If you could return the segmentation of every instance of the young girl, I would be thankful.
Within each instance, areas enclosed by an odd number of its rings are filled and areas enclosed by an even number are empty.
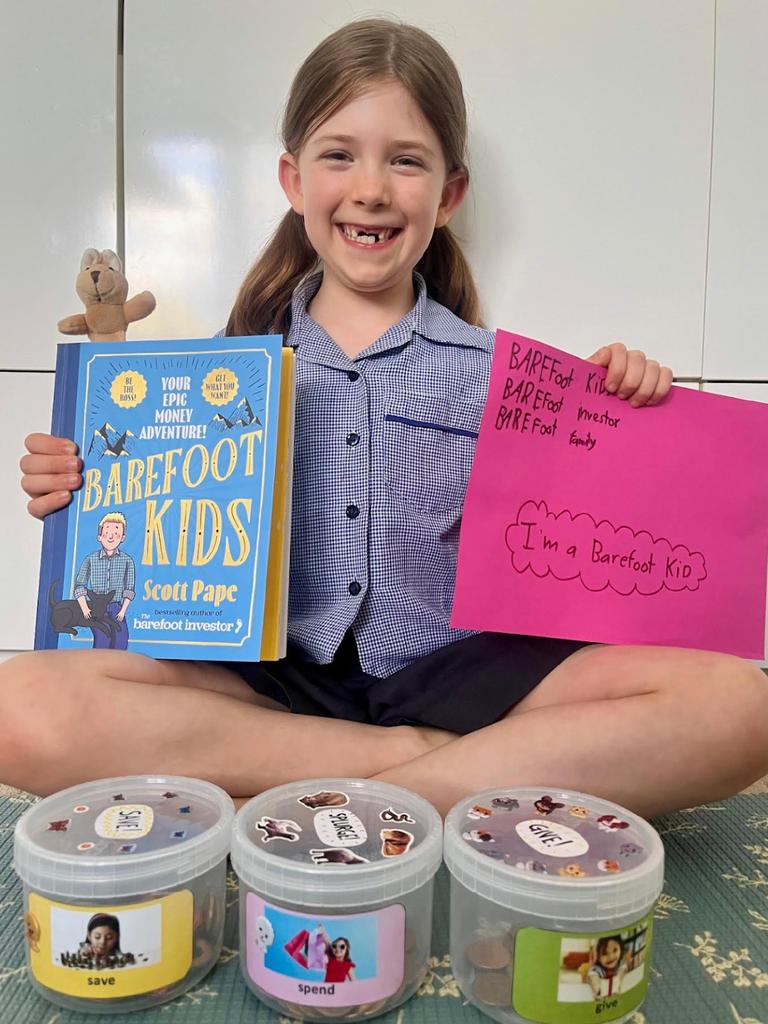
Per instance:
[[[621,992],[621,983],[627,971],[627,965],[624,959],[624,948],[620,935],[599,938],[595,951],[595,961],[587,971],[587,979],[592,989],[592,993],[595,1000],[608,996],[616,995]]]
[[[354,972],[355,964],[351,959],[351,952],[349,940],[344,937],[340,937],[329,943],[326,963],[325,982],[342,982],[355,980]]]
[[[0,780],[42,794],[94,778],[149,770],[212,779],[239,799],[308,774],[318,751],[342,751],[346,774],[399,783],[424,795],[444,812],[461,796],[492,786],[535,784],[580,790],[610,798],[646,816],[733,794],[768,770],[768,686],[756,666],[734,657],[684,649],[588,645],[566,640],[472,633],[449,628],[462,504],[490,370],[493,335],[479,326],[479,301],[471,273],[448,224],[468,191],[465,108],[458,72],[442,47],[422,30],[384,20],[352,22],[322,42],[300,67],[287,102],[278,174],[291,208],[241,288],[227,325],[229,336],[279,331],[297,355],[297,409],[288,656],[280,663],[223,665],[155,660],[120,651],[26,653],[0,666]],[[82,480],[75,445],[69,440],[34,433],[21,464],[31,514],[42,517],[67,503]],[[633,405],[657,404],[670,388],[671,371],[618,343],[600,349],[591,360],[607,369],[607,389]]]
[[[118,918],[113,915],[100,913],[92,916],[87,925],[85,942],[80,943],[79,952],[83,957],[92,959],[96,962],[105,962],[111,957],[117,957],[121,955],[120,944],[120,928]]]

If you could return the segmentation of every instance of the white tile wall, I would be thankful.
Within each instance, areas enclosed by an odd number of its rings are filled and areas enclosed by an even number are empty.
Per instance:
[[[652,353],[684,376],[698,376],[701,365],[712,110],[714,0],[549,0],[477,0],[469,7],[460,0],[389,0],[385,10],[434,33],[458,62],[469,104],[473,188],[456,222],[482,290],[488,323],[544,340],[585,356],[607,342],[621,340]],[[131,0],[125,10],[126,254],[140,286],[157,290],[158,312],[134,329],[135,336],[204,336],[224,324],[243,273],[288,206],[276,180],[278,120],[293,73],[311,48],[333,29],[372,10],[368,2],[297,0],[290,4],[248,4],[240,0]]]
[[[27,434],[38,431],[49,432],[54,374],[46,372],[0,372],[0,406],[5,429],[4,442],[0,447],[0,492],[3,496],[0,509],[0,577],[3,581],[2,613],[0,617],[0,650],[15,651],[30,649],[33,645],[42,524],[26,512],[28,498],[20,488],[19,460],[24,453],[23,441]]]
[[[763,0],[717,0],[717,60],[708,281],[703,376],[712,379],[741,380],[768,380],[768,189],[768,59],[768,4]]]
[[[3,228],[0,249],[0,299],[3,312],[3,330],[0,336],[0,369],[54,369],[57,321],[83,309],[74,287],[82,253],[88,247],[113,248],[117,245],[115,100],[117,0],[28,0],[3,3],[0,36],[0,123],[3,127],[2,159],[0,163],[0,222]]]

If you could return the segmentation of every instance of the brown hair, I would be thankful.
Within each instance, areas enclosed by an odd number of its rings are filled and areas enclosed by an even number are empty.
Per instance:
[[[452,59],[439,43],[420,28],[385,19],[368,19],[352,22],[326,38],[307,57],[294,78],[284,114],[281,137],[285,150],[296,157],[308,136],[345,103],[378,80],[397,79],[408,89],[440,140],[448,172],[468,171],[466,160],[466,112],[460,78]],[[227,336],[277,332],[286,335],[290,326],[290,304],[294,288],[317,267],[317,256],[308,239],[301,216],[289,210],[243,281],[226,327]],[[429,294],[465,321],[480,325],[479,300],[471,272],[457,240],[447,225],[435,230],[428,248],[415,269],[424,276]]]

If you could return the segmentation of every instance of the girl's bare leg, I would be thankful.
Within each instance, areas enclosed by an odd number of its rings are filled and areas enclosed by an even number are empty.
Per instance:
[[[270,700],[256,696],[234,673],[220,667],[197,663],[157,661],[127,652],[90,650],[83,652],[36,652],[22,655],[0,664],[0,781],[42,795],[91,779],[146,772],[188,775],[213,781],[236,797],[249,797],[268,787],[292,780],[328,774],[330,765],[338,773],[364,778],[412,759],[453,737],[440,731],[410,727],[384,728],[331,719],[292,715]]]
[[[768,681],[754,665],[738,658],[706,652],[668,648],[600,646],[581,649],[555,669],[501,721],[454,741],[409,763],[385,770],[376,777],[420,792],[444,813],[460,798],[486,788],[519,785],[571,788],[611,799],[647,817],[675,809],[730,796],[768,772]]]

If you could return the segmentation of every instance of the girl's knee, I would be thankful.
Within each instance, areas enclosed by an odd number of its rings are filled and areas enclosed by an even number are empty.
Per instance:
[[[87,659],[75,652],[68,658],[69,652],[43,651],[21,654],[0,665],[0,735],[18,757],[27,759],[31,756],[55,757],[64,754],[68,739],[79,732],[79,726],[82,722],[81,710],[82,694],[92,676]]]
[[[734,672],[733,686],[726,689],[726,701],[734,703],[739,718],[740,732],[755,762],[760,774],[768,773],[768,677],[752,662],[741,661],[738,670]]]

